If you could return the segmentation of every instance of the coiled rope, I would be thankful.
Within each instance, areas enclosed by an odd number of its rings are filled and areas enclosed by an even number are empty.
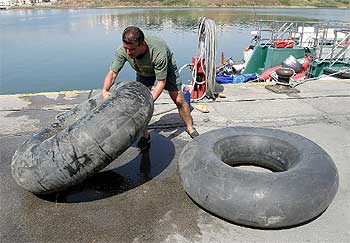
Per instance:
[[[192,86],[191,93],[196,84],[201,84],[206,83],[207,88],[205,93],[200,97],[193,100],[199,100],[205,97],[215,99],[215,90],[216,68],[216,25],[214,20],[209,19],[202,17],[199,22],[198,35],[198,44],[196,54],[197,58],[192,71]],[[202,81],[197,80],[198,64],[200,65],[206,77],[206,80]]]

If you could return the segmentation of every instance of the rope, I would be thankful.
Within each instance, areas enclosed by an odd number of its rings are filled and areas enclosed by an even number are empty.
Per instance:
[[[207,90],[202,96],[193,100],[198,100],[202,99],[206,96],[209,98],[215,99],[215,89],[216,67],[216,28],[215,21],[204,17],[199,20],[198,37],[198,44],[196,53],[197,59],[192,71],[192,81],[191,93],[196,84],[202,84],[206,83]],[[203,81],[197,81],[198,65],[199,64],[203,71],[207,79]]]

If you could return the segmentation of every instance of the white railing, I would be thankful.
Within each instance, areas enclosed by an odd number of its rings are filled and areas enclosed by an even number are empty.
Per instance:
[[[350,29],[350,23],[343,23],[331,22],[327,23],[319,22],[293,21],[285,21],[263,20],[257,21],[257,26],[256,31],[252,32],[252,35],[254,32],[254,41],[258,44],[264,45],[264,46],[273,44],[275,40],[280,39],[293,39],[295,46],[304,47],[314,48],[320,45],[324,45],[338,41],[346,36],[338,31],[344,29]],[[334,34],[338,32],[338,36]]]

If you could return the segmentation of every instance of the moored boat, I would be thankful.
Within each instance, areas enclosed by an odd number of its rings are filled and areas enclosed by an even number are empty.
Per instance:
[[[311,78],[315,79],[324,74],[328,74],[340,78],[348,78],[350,63],[350,23],[337,23],[333,22],[329,23],[297,21],[282,21],[258,20],[256,30],[251,33],[253,37],[249,47],[245,49],[244,56],[249,58],[244,58],[244,67],[239,74],[248,75],[255,73],[259,76],[259,81],[267,81],[272,79],[274,73],[278,68],[285,67],[294,69],[295,73],[291,79],[296,80],[307,78]],[[285,64],[289,58],[297,59],[301,66],[298,70]]]

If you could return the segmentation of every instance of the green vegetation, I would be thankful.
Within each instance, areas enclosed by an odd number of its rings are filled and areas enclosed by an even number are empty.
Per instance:
[[[319,7],[328,7],[332,8],[337,7],[345,7],[349,8],[350,6],[350,0],[282,0],[278,1],[283,5],[290,6],[300,6]]]
[[[55,6],[60,7],[88,7],[92,8],[101,7],[131,7],[135,6],[146,7],[166,7],[177,6],[200,7],[247,7],[283,7],[287,6],[300,7],[317,7],[340,8],[350,8],[350,0],[266,0],[262,1],[258,0],[192,0],[120,0],[74,0],[63,0],[56,3]]]
[[[280,0],[281,5],[287,6],[291,6],[291,1],[289,0]]]
[[[176,0],[162,0],[164,1],[160,1],[163,6],[178,6],[176,5],[188,6],[192,3],[191,2],[190,0],[180,0],[182,1]]]

